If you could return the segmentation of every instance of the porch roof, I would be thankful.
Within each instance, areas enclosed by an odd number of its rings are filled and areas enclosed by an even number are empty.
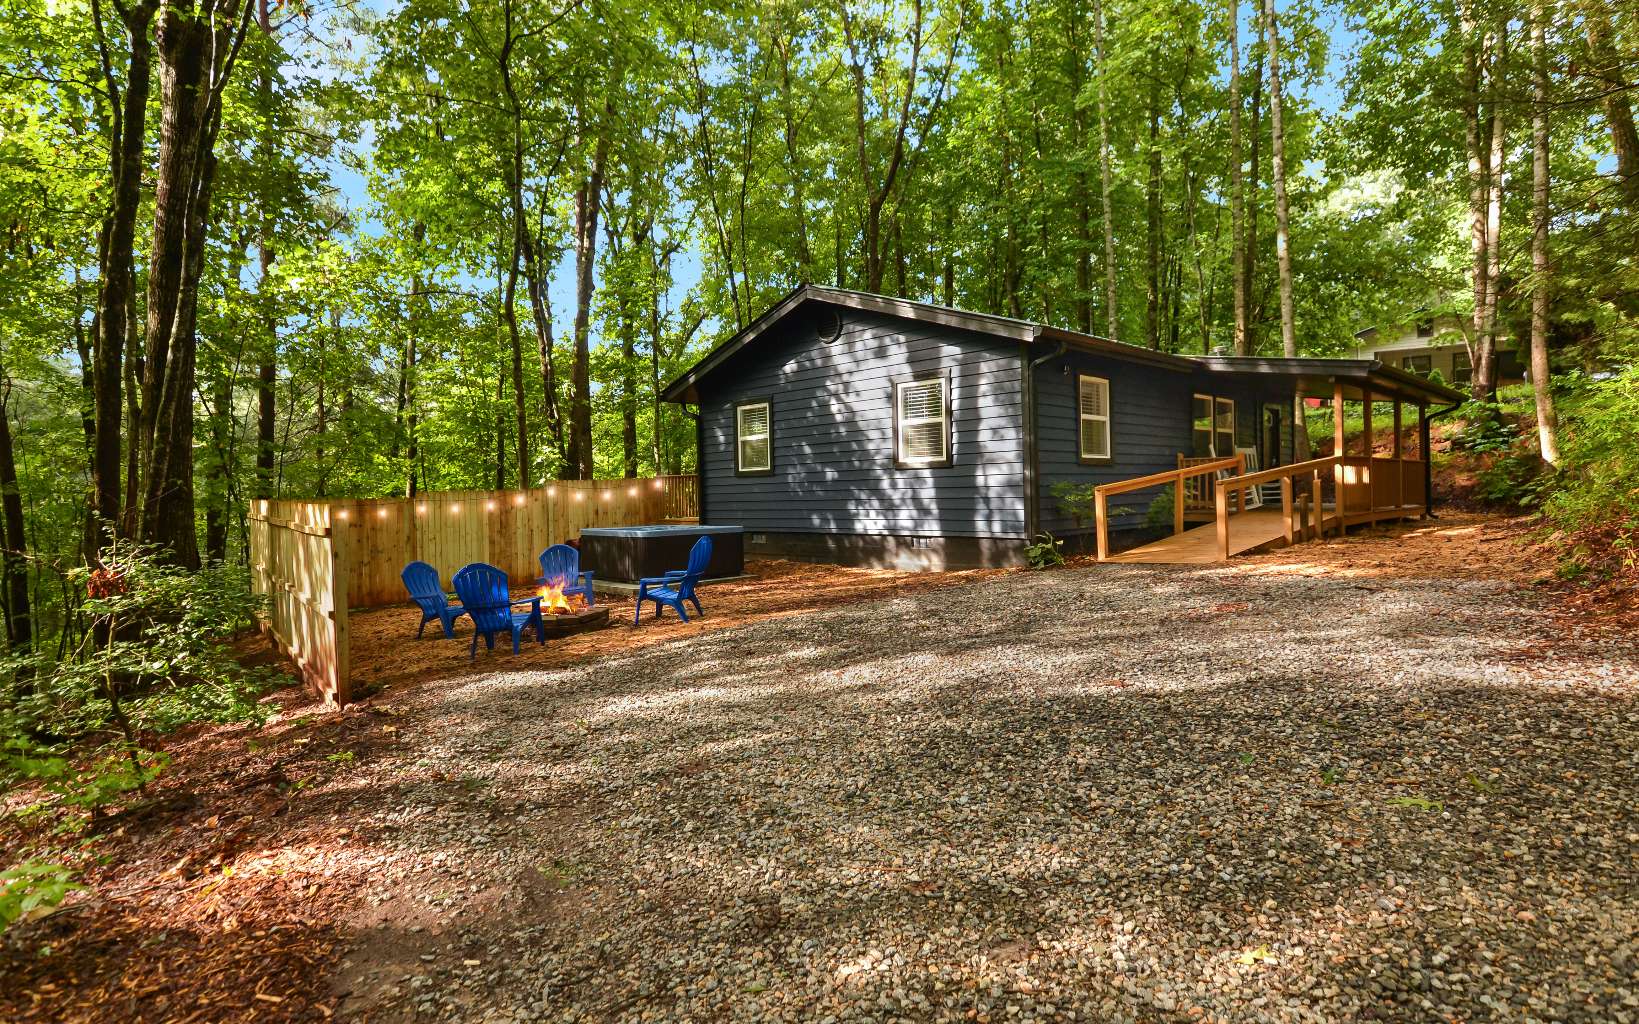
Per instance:
[[[1201,356],[1193,357],[1195,362],[1216,373],[1259,377],[1264,380],[1273,377],[1290,379],[1302,397],[1333,398],[1337,384],[1343,385],[1345,399],[1362,400],[1368,392],[1376,400],[1398,400],[1420,405],[1458,405],[1467,397],[1454,389],[1372,359],[1280,358]]]

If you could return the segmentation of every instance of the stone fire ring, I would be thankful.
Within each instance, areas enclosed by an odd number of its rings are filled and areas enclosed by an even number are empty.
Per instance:
[[[608,623],[609,609],[605,607],[592,607],[569,612],[553,613],[543,609],[542,617],[547,637],[557,637],[585,631],[603,628]]]

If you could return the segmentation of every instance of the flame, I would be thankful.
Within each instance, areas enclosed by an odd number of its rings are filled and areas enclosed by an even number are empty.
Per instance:
[[[537,589],[537,595],[541,600],[541,607],[544,614],[570,614],[574,612],[575,608],[563,591],[563,583],[550,583]]]

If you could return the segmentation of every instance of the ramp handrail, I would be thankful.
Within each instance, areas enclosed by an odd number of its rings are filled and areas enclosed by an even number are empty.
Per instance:
[[[1182,533],[1184,528],[1184,481],[1195,476],[1214,474],[1222,470],[1232,469],[1238,474],[1244,471],[1244,456],[1238,454],[1232,457],[1100,485],[1094,488],[1094,501],[1097,560],[1102,561],[1108,560],[1108,496],[1170,484],[1174,487],[1173,511],[1174,534]],[[1219,505],[1223,506],[1224,492],[1220,484],[1218,491]]]

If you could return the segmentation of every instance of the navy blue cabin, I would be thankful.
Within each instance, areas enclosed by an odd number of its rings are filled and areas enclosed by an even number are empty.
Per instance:
[[[694,407],[697,415],[701,522],[743,527],[747,554],[868,565],[932,568],[1015,564],[1029,539],[1044,530],[1079,543],[1094,529],[1087,488],[1240,453],[1250,468],[1268,469],[1293,459],[1290,418],[1295,397],[1380,372],[1375,361],[1239,359],[1177,356],[1038,324],[870,294],[804,285],[717,347],[663,391],[663,400]],[[1111,532],[1137,537],[1154,517],[1155,489],[1122,495],[1110,515]],[[1407,379],[1361,386],[1380,398]],[[1423,407],[1430,398],[1411,389],[1403,396]]]

